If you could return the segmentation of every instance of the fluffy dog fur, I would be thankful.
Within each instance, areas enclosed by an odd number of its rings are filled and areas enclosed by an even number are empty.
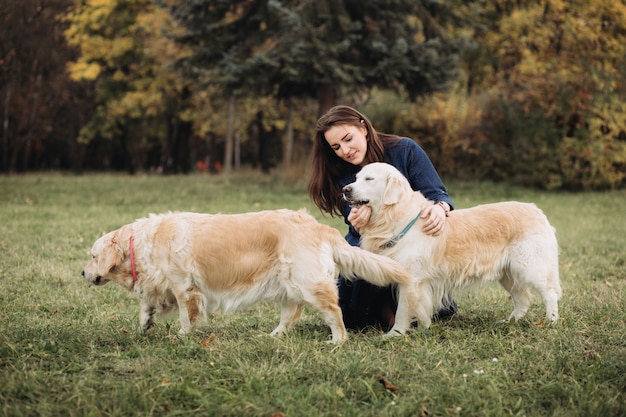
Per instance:
[[[338,294],[336,280],[337,270],[348,277],[358,275],[377,285],[392,283],[408,283],[410,278],[406,271],[393,260],[350,246],[337,230],[319,223],[304,211],[277,210],[233,215],[216,215],[192,213],[170,213],[139,219],[99,238],[91,249],[92,258],[81,273],[86,280],[96,285],[114,281],[140,297],[140,326],[145,331],[152,326],[154,313],[167,313],[178,308],[181,333],[189,333],[197,326],[206,325],[206,314],[215,310],[230,311],[250,306],[261,301],[277,301],[281,303],[280,323],[271,334],[278,335],[290,329],[299,318],[302,305],[307,304],[320,312],[331,329],[333,343],[344,341],[347,337],[338,303]],[[130,248],[131,235],[134,242],[133,246],[138,280],[134,282],[131,269]]]
[[[558,265],[558,247],[555,231],[542,211],[533,204],[516,202],[504,202],[451,211],[442,234],[435,237],[424,234],[421,229],[423,219],[419,219],[393,247],[385,246],[396,236],[426,207],[433,204],[420,193],[412,190],[406,178],[393,166],[383,163],[372,163],[364,167],[357,175],[356,181],[344,188],[344,198],[353,204],[367,204],[373,209],[368,225],[360,229],[362,248],[394,258],[408,270],[412,278],[411,285],[400,285],[395,323],[388,336],[406,333],[415,318],[424,329],[430,327],[432,314],[442,307],[442,301],[450,291],[477,283],[497,281],[511,294],[515,307],[509,317],[518,320],[524,316],[531,303],[531,289],[539,293],[545,305],[547,318],[552,321],[558,320],[558,301],[562,294]]]

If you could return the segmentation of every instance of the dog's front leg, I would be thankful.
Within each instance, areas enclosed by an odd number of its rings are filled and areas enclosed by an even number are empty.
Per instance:
[[[393,327],[385,336],[390,337],[404,335],[410,328],[412,322],[415,318],[424,329],[429,328],[432,322],[431,317],[433,313],[432,290],[426,280],[420,280],[417,284],[414,282],[407,284],[399,284],[398,289],[398,306],[396,312],[395,322]]]
[[[146,299],[142,299],[140,303],[140,328],[142,332],[146,331],[154,325],[154,315],[156,311],[155,307],[150,304]]]
[[[392,328],[385,336],[390,337],[400,336],[406,333],[410,327],[414,309],[414,304],[416,297],[415,286],[412,282],[407,284],[398,284],[397,293],[398,304],[395,316],[394,326]]]

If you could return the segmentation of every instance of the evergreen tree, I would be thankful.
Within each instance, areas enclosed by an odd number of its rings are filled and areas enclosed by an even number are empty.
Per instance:
[[[178,40],[194,47],[191,55],[180,63],[189,74],[204,75],[209,82],[222,86],[228,94],[240,95],[255,94],[270,94],[280,99],[313,98],[318,100],[320,113],[330,107],[343,92],[358,92],[376,87],[403,90],[412,98],[448,87],[457,70],[458,43],[446,38],[445,31],[437,22],[449,12],[440,5],[426,1],[394,0],[384,1],[364,0],[199,0],[192,2],[175,2],[163,1],[187,33]]]

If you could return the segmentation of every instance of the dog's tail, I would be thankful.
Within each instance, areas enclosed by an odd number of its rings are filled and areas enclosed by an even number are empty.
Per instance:
[[[378,286],[386,286],[392,284],[404,284],[409,283],[411,279],[407,271],[398,263],[394,260],[388,257],[372,253],[358,247],[350,246],[339,234],[339,238],[333,244],[333,258],[341,274],[347,279],[359,278]]]

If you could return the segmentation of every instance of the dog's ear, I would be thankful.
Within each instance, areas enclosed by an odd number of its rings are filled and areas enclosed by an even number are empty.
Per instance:
[[[403,185],[400,179],[393,175],[388,175],[385,190],[383,196],[383,203],[386,205],[390,205],[397,204],[400,200],[402,193],[404,189]]]
[[[111,237],[105,240],[100,252],[98,255],[97,272],[99,276],[105,276],[116,266],[121,264],[123,260],[124,252],[121,246],[116,233],[111,235]]]

